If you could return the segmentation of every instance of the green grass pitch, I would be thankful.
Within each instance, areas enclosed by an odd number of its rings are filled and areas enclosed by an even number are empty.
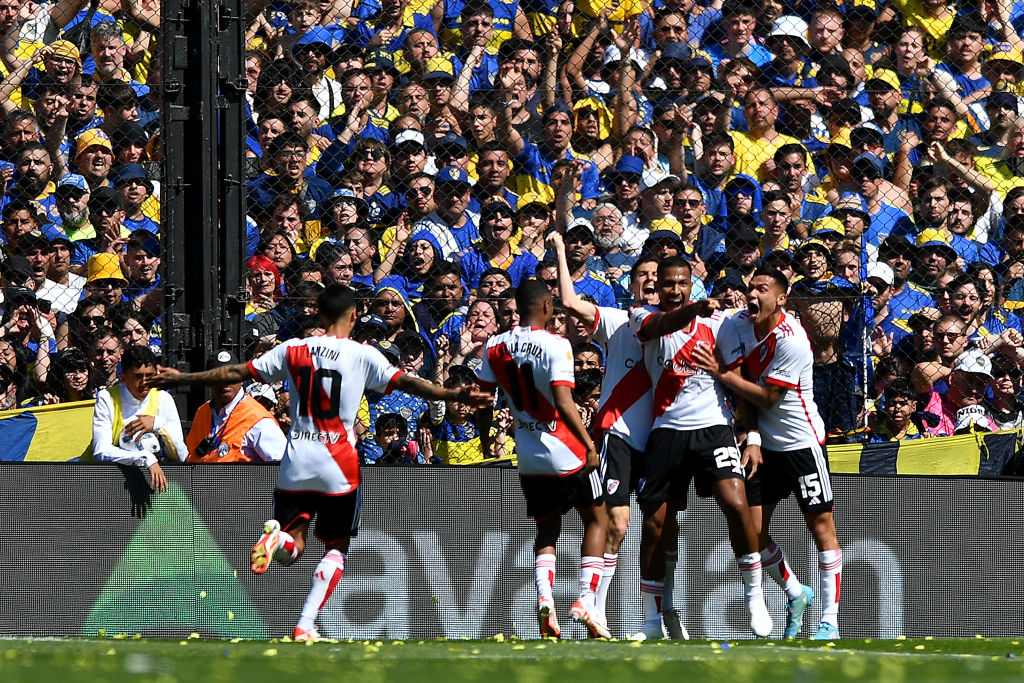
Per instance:
[[[471,681],[533,683],[573,680],[651,681],[678,675],[703,675],[719,681],[877,681],[918,683],[937,681],[1024,681],[1024,647],[1021,640],[977,638],[966,639],[845,640],[832,643],[744,641],[734,642],[697,641],[664,643],[516,641],[498,638],[482,641],[331,641],[312,644],[277,641],[173,640],[147,640],[118,637],[97,639],[0,639],[0,680],[10,683],[25,681],[147,681],[200,683],[207,681],[376,681]]]

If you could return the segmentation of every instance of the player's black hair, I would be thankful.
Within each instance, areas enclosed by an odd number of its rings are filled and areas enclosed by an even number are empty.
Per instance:
[[[521,319],[534,312],[547,300],[552,296],[547,286],[541,281],[535,279],[523,281],[516,290],[515,297],[518,309]]]
[[[129,346],[123,352],[121,358],[121,365],[122,371],[124,371],[149,365],[157,366],[157,357],[149,346]]]
[[[781,289],[783,293],[788,293],[789,289],[789,281],[785,274],[777,269],[768,267],[758,267],[751,276],[751,281],[754,277],[763,276],[770,277]]]
[[[476,373],[469,367],[461,364],[450,366],[448,373],[448,378],[444,381],[443,386],[447,388],[455,388],[475,385],[477,380]]]
[[[692,273],[692,268],[690,263],[685,258],[678,256],[670,256],[659,261],[658,270],[658,275],[659,279],[664,276],[664,273],[668,270],[674,268],[684,268],[688,273]]]
[[[349,287],[335,283],[328,286],[317,295],[317,305],[318,311],[323,320],[333,322],[340,319],[354,309],[356,304],[354,291]]]

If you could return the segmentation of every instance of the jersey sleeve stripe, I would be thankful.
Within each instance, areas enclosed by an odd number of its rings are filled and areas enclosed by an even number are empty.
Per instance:
[[[257,370],[252,360],[251,360],[247,362],[248,369],[255,379],[261,383],[266,383]]]
[[[787,382],[776,378],[769,377],[765,379],[765,384],[771,384],[782,387],[788,389],[797,389],[798,385]]]
[[[588,335],[593,335],[597,331],[600,319],[600,307],[595,306],[595,314],[593,322],[588,331]]]
[[[385,390],[384,394],[387,395],[393,392],[395,384],[396,384],[398,379],[403,373],[403,371],[399,370],[392,377],[389,381]]]
[[[726,370],[731,370],[741,365],[743,361],[743,357],[739,357],[731,363],[726,366]]]
[[[551,387],[560,386],[566,386],[571,389],[575,388],[574,382],[566,380],[560,380],[551,382]]]

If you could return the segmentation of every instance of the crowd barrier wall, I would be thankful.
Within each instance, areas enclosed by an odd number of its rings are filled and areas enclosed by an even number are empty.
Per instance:
[[[168,466],[169,492],[152,496],[140,470],[104,464],[0,464],[0,510],[9,527],[0,549],[0,636],[134,636],[263,638],[289,635],[323,549],[317,540],[294,567],[273,566],[266,575],[255,577],[248,568],[248,553],[271,509],[277,466]],[[322,631],[329,636],[360,639],[479,638],[497,635],[537,638],[532,543],[534,526],[526,517],[516,472],[507,468],[364,468],[362,528],[352,547],[342,584],[321,615]],[[845,637],[1016,636],[1024,629],[1024,575],[1019,571],[1018,540],[1024,517],[1024,481],[1012,478],[835,475],[836,518],[845,560],[840,625]],[[681,515],[675,601],[692,636],[737,639],[748,635],[740,580],[722,517],[711,501],[691,498],[689,510]],[[611,632],[621,638],[641,626],[638,567],[639,517],[636,508],[608,599]],[[817,589],[817,558],[794,502],[787,501],[776,514],[774,533],[801,579]],[[568,515],[559,546],[556,600],[567,636],[583,638],[582,628],[569,623],[568,610],[576,592],[581,526],[576,515]],[[774,584],[767,585],[768,602],[780,637],[784,619],[784,597]],[[817,624],[818,602],[806,616],[807,625]]]
[[[964,475],[977,474],[995,476],[1015,472],[1016,455],[1024,438],[1024,430],[991,434],[985,433],[960,436],[865,445],[855,444],[829,445],[828,450],[831,469],[835,473],[943,475]],[[36,408],[0,412],[0,461],[64,462],[91,455],[91,423],[94,400]]]

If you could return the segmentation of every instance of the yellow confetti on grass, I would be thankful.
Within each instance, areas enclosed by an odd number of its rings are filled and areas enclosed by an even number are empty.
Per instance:
[[[517,644],[512,647],[513,650],[525,650],[526,646],[522,644]]]
[[[273,648],[269,648],[263,651],[263,655],[268,657],[277,656],[278,652],[277,649]]]
[[[913,648],[916,650],[924,650],[926,646],[922,645],[917,645]]]
[[[503,633],[498,633],[493,636],[493,640],[500,643],[505,641],[505,637]]]
[[[116,649],[112,648],[111,648],[107,650],[105,654],[108,656],[113,656],[117,654]]]
[[[197,632],[192,632],[188,637],[188,639],[192,640],[199,639],[201,635]]]

